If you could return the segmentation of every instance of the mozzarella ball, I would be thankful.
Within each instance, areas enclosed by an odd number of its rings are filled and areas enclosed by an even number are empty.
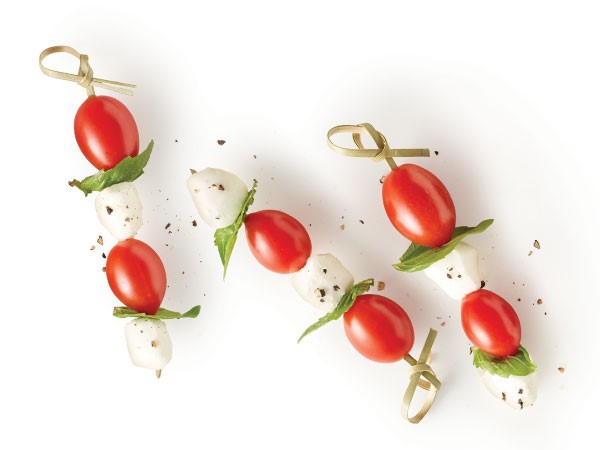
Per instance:
[[[95,201],[95,205],[98,218],[100,222],[117,240],[122,241],[128,239],[133,238],[142,225],[142,205],[137,191],[133,183],[129,182],[123,182],[111,186],[104,189],[98,193]]]
[[[243,204],[248,194],[248,189],[245,183],[238,177],[234,174],[220,169],[212,168],[207,168],[203,170],[195,173],[188,178],[187,186],[199,214],[203,221],[213,228],[221,228],[226,227],[232,224],[240,213]]]
[[[125,327],[126,342],[130,358],[133,364],[137,366],[158,371],[162,370],[171,360],[172,356],[172,343],[165,323],[160,320],[145,318],[137,318],[127,323]]]
[[[496,375],[494,375],[482,369],[478,369],[483,382],[488,391],[494,396],[505,402],[507,405],[519,410],[533,405],[537,397],[537,378],[535,372],[525,376],[517,376],[511,375],[507,378]]]
[[[425,274],[453,299],[460,300],[465,296],[481,288],[481,278],[478,265],[478,255],[476,249],[466,243],[460,242],[452,252],[442,259],[436,262],[424,270]]]
[[[294,287],[300,296],[306,301],[315,307],[326,312],[331,312],[337,305],[345,293],[350,290],[354,283],[353,276],[340,262],[337,258],[330,254],[311,255],[303,268],[292,276],[292,282]]]

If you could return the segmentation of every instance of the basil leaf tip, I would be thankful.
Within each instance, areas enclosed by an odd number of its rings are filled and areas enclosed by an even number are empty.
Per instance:
[[[107,171],[101,170],[95,174],[87,177],[80,181],[76,179],[69,182],[70,186],[79,188],[86,196],[95,191],[101,191],[106,188],[119,183],[133,181],[143,174],[143,170],[148,162],[155,142],[151,140],[146,149],[134,157],[128,156],[124,158],[115,166]]]
[[[254,178],[252,188],[248,193],[244,201],[237,217],[233,223],[229,226],[217,229],[214,234],[214,245],[217,246],[220,258],[223,265],[223,278],[225,278],[228,265],[232,252],[236,242],[239,230],[244,222],[249,206],[253,204],[258,182]]]
[[[339,302],[333,310],[322,317],[316,322],[308,327],[299,338],[297,342],[300,343],[301,340],[309,334],[331,321],[339,319],[343,314],[349,310],[354,303],[357,297],[367,292],[374,283],[374,279],[370,278],[356,284],[347,292],[343,295]]]
[[[448,255],[465,237],[469,235],[482,233],[493,223],[494,219],[486,219],[474,227],[462,226],[456,227],[450,240],[445,244],[436,248],[427,247],[412,243],[400,258],[400,262],[393,265],[396,270],[406,272],[415,272],[423,270],[427,268],[434,263]]]
[[[163,308],[159,308],[155,315],[150,315],[138,312],[131,308],[127,307],[115,307],[113,310],[113,316],[120,318],[146,318],[158,320],[176,319],[185,318],[197,318],[201,309],[200,305],[196,305],[184,313],[175,312]]]
[[[473,365],[492,374],[507,378],[511,375],[516,376],[525,376],[535,372],[537,368],[536,364],[532,362],[527,351],[523,346],[519,346],[519,350],[515,355],[503,358],[495,357],[477,348],[472,348],[473,354]]]

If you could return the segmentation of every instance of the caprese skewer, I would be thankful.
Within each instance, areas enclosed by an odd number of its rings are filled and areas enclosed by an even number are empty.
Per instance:
[[[158,378],[172,357],[172,344],[164,319],[195,317],[199,314],[200,306],[195,306],[183,315],[160,307],[167,289],[166,271],[160,256],[148,245],[135,237],[142,224],[142,203],[133,182],[142,174],[153,149],[152,140],[143,152],[139,153],[139,135],[136,122],[132,114],[122,102],[110,96],[96,96],[94,86],[99,86],[132,95],[132,85],[95,79],[87,57],[68,46],[56,46],[44,50],[39,57],[40,68],[46,75],[75,82],[86,88],[88,96],[75,113],[74,128],[76,141],[82,153],[98,172],[79,181],[75,179],[68,185],[78,188],[86,195],[96,191],[95,208],[100,223],[118,242],[108,253],[105,270],[109,286],[114,294],[126,307],[114,307],[113,315],[120,318],[134,318],[125,325],[126,345],[133,365],[154,370]],[[79,58],[80,66],[78,75],[50,70],[43,65],[43,61],[49,54],[65,52]]]
[[[415,164],[396,165],[392,156],[428,156],[428,150],[390,150],[385,137],[369,124],[335,126],[328,133],[328,144],[334,151],[349,156],[366,156],[387,161],[393,171],[385,177],[382,187],[383,206],[390,221],[401,234],[412,242],[394,267],[399,271],[414,272],[421,270],[452,298],[461,301],[461,319],[463,330],[472,344],[473,362],[489,392],[513,408],[522,409],[533,404],[537,398],[536,366],[531,360],[527,351],[521,344],[521,325],[518,315],[511,305],[498,294],[485,289],[478,269],[478,255],[476,249],[461,241],[468,235],[482,232],[492,224],[492,219],[485,220],[475,227],[456,226],[456,213],[453,201],[446,187],[433,173]],[[358,150],[340,147],[333,143],[331,137],[339,133],[351,133]],[[372,137],[378,148],[367,150],[362,146],[361,133]]]
[[[198,172],[193,170],[187,182],[187,186],[201,219],[216,230],[214,236],[224,268],[224,277],[239,229],[244,225],[248,244],[252,253],[260,264],[273,272],[292,275],[291,279],[296,292],[307,302],[326,314],[303,332],[298,341],[330,321],[343,317],[345,333],[353,347],[365,357],[378,362],[394,362],[404,359],[412,366],[411,381],[403,399],[402,416],[413,423],[418,423],[427,413],[441,384],[429,364],[429,355],[436,333],[432,329],[418,361],[408,354],[414,344],[414,330],[410,319],[400,305],[385,296],[366,293],[373,284],[373,279],[368,279],[355,284],[354,277],[333,254],[313,254],[312,244],[308,233],[303,225],[291,215],[279,210],[264,210],[248,213],[248,208],[253,202],[257,184],[256,179],[250,191],[237,175],[220,169],[206,168]],[[418,385],[430,391],[429,395],[417,414],[409,416],[409,406]]]

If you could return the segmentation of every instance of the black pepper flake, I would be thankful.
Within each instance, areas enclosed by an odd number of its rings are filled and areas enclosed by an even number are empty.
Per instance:
[[[227,141],[221,139],[217,140],[218,145],[222,146],[222,144],[223,146],[226,142]]]
[[[383,184],[385,179],[385,175],[383,176],[379,179],[380,184]]]
[[[448,279],[452,279],[453,278],[451,274],[449,273],[447,273],[447,277]]]
[[[102,267],[102,272],[106,272],[106,267]]]
[[[253,158],[254,159],[258,158],[257,157],[254,153]]]
[[[523,394],[523,392],[524,392],[522,388],[521,387],[518,391],[518,394]]]
[[[520,409],[523,409],[524,408],[524,404],[521,398],[520,400],[519,398],[518,403],[520,405]]]
[[[338,285],[334,285],[333,288],[335,292],[336,290],[336,292],[340,290],[340,287]]]
[[[218,185],[218,190],[220,191],[224,191],[225,189],[223,185],[221,184]]]
[[[502,400],[505,401],[506,401],[506,393],[502,392],[501,395],[502,393]]]
[[[543,304],[543,302],[541,298],[539,299],[537,299],[537,304],[539,305]]]
[[[366,223],[363,221],[365,220],[360,219],[359,218],[359,222],[362,224]]]
[[[165,229],[168,229],[171,225],[171,223],[168,223],[165,225]]]
[[[197,226],[197,221],[195,220],[192,221],[192,226],[195,227]]]
[[[106,254],[104,253],[102,253],[102,258],[106,259]]]
[[[436,156],[439,155],[439,151],[435,150],[434,153]]]
[[[175,139],[175,143],[178,143],[179,142],[178,139]]]
[[[520,302],[521,302],[521,298],[518,298],[517,301]]]
[[[460,274],[456,277],[461,278],[462,278],[462,275]]]
[[[482,289],[484,288],[486,284],[484,280],[481,280],[481,283],[480,288]]]
[[[110,206],[106,206],[106,210],[108,215],[111,215],[113,211],[113,210]]]

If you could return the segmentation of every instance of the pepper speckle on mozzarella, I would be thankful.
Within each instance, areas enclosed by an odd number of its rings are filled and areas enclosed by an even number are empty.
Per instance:
[[[101,223],[117,240],[122,241],[128,239],[133,238],[143,224],[142,215],[142,205],[137,191],[133,183],[129,182],[123,182],[108,187],[99,192],[95,201],[95,205],[98,218]]]
[[[292,280],[293,286],[301,297],[310,304],[323,311],[330,312],[335,308],[345,293],[350,290],[353,285],[354,281],[352,274],[344,267],[336,257],[330,254],[310,255],[304,267],[293,275]]]
[[[468,294],[481,288],[481,278],[478,265],[478,254],[475,248],[462,242],[457,245],[455,249],[442,259],[434,263],[423,271],[432,280],[453,299],[460,300]]]
[[[144,318],[138,318],[128,322],[125,326],[125,332],[128,351],[132,362],[135,366],[151,369],[156,371],[160,371],[171,361],[172,355],[172,343],[165,323],[160,320]]]
[[[245,183],[238,177],[234,174],[220,169],[212,168],[207,168],[193,174],[188,178],[187,185],[197,210],[204,222],[214,228],[222,228],[231,225],[237,217],[248,194],[248,189]]]
[[[482,369],[478,369],[483,382],[488,391],[493,395],[506,403],[513,408],[520,409],[533,405],[537,397],[537,380],[535,372],[525,376],[517,376],[511,375],[507,378],[492,374]]]

